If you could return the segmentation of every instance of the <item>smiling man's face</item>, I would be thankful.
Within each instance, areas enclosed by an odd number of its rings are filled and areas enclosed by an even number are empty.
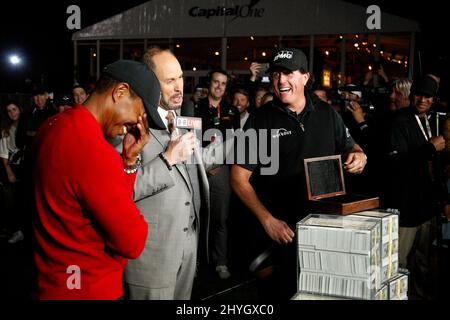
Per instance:
[[[299,70],[293,71],[286,69],[278,69],[273,72],[271,76],[273,88],[275,93],[280,100],[284,103],[288,105],[295,105],[304,98],[304,88],[309,78],[309,74],[307,73],[302,74]]]

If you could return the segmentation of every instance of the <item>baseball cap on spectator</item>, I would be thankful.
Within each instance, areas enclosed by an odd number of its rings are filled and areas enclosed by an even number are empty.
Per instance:
[[[290,71],[294,71],[302,69],[306,71],[308,70],[308,64],[306,56],[301,50],[293,48],[285,48],[278,51],[275,55],[267,72],[271,72],[277,69],[286,69]]]
[[[437,96],[438,88],[438,84],[436,80],[429,76],[424,76],[415,80],[414,79],[411,89],[411,94],[414,95],[423,95],[429,97],[435,97]]]
[[[160,98],[160,85],[158,80],[152,70],[150,70],[146,64],[140,62],[129,60],[119,60],[106,66],[103,71],[103,74],[122,82],[127,83],[136,94],[142,99],[146,112],[148,116],[147,119],[150,127],[161,130],[167,128],[162,121],[157,110]]]
[[[36,85],[32,88],[31,93],[32,96],[41,95],[48,93],[48,89],[45,86],[41,85]]]

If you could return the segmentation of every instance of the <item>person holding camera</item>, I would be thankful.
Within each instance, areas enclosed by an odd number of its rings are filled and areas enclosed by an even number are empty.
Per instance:
[[[408,79],[404,78],[394,80],[391,86],[391,93],[389,97],[390,104],[388,109],[392,112],[398,111],[403,108],[408,108],[410,105],[410,100],[409,100],[412,81]]]
[[[344,103],[343,107],[345,108],[344,113],[346,112],[351,115],[351,123],[347,123],[348,126],[352,135],[359,144],[366,150],[369,138],[368,136],[369,130],[369,126],[367,118],[367,113],[363,109],[361,105],[362,95],[362,91],[353,89],[350,87],[357,87],[351,84],[346,86],[347,89],[352,89],[352,91],[348,90],[342,91],[341,89],[341,98]],[[348,117],[344,117],[344,121],[349,120]]]
[[[349,129],[351,135],[362,148],[371,160],[367,165],[364,171],[361,175],[350,175],[346,176],[347,185],[349,193],[353,193],[377,196],[379,195],[381,181],[379,173],[381,170],[381,144],[385,141],[379,131],[377,120],[373,111],[368,109],[373,105],[363,99],[363,89],[352,89],[353,85],[347,85],[346,88],[352,91],[342,91],[341,96],[344,103],[344,112],[343,116],[344,122]]]

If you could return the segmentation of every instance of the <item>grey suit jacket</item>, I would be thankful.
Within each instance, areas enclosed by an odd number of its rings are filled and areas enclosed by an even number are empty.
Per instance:
[[[192,164],[188,165],[178,164],[170,171],[158,155],[165,150],[170,138],[169,133],[164,130],[156,130],[150,129],[150,141],[144,148],[141,155],[143,167],[138,170],[134,191],[134,199],[138,207],[148,223],[149,227],[148,236],[144,251],[138,259],[128,261],[124,275],[124,281],[131,284],[154,288],[163,288],[175,285],[176,275],[182,259],[182,242],[185,238],[185,233],[190,223],[189,217],[194,211],[196,216],[196,229],[199,233],[200,227],[205,228],[206,239],[201,239],[207,242],[209,225],[209,186],[203,164]],[[199,209],[203,210],[201,219]],[[206,250],[208,255],[208,246],[206,242]]]

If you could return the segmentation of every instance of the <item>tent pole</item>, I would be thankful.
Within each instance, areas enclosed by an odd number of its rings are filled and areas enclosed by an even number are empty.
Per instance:
[[[314,35],[310,35],[310,45],[309,62],[309,71],[312,75],[313,74],[314,62],[314,53],[315,37]]]
[[[78,45],[77,40],[74,40],[74,54],[73,77],[73,84],[78,83]]]
[[[226,70],[227,70],[227,37],[222,37],[221,50],[221,69]]]
[[[340,77],[338,85],[340,86],[345,84],[346,80],[345,81],[346,65],[346,39],[344,35],[341,42],[341,52],[340,71],[341,77]]]
[[[97,40],[96,43],[96,79],[98,80],[100,76],[100,40]]]
[[[414,73],[415,53],[415,42],[416,36],[415,32],[413,32],[411,33],[410,42],[409,54],[408,65],[409,68],[408,73],[408,77],[411,81],[414,77]]]
[[[123,39],[120,39],[120,44],[119,55],[119,59],[123,59],[123,48],[124,50],[123,43]]]

